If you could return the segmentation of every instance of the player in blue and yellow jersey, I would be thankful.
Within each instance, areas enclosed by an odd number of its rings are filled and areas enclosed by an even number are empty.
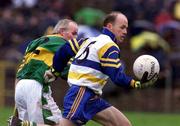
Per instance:
[[[126,75],[122,67],[120,56],[120,50],[118,46],[124,39],[127,33],[128,21],[125,15],[119,12],[112,12],[105,17],[104,23],[104,27],[101,35],[87,39],[81,46],[75,58],[70,67],[68,77],[68,82],[70,87],[66,94],[64,98],[64,105],[63,118],[59,124],[65,126],[72,126],[76,125],[80,126],[86,124],[87,121],[91,119],[105,126],[131,126],[130,121],[126,118],[124,114],[100,97],[102,94],[102,90],[107,81],[109,77],[116,85],[126,87],[139,88],[151,85],[155,80],[155,79],[147,81],[147,74],[144,74],[143,81],[136,81],[131,77]],[[56,71],[58,71],[58,65],[60,64],[60,60],[55,56],[53,62],[53,66]],[[60,54],[62,52],[56,52]]]
[[[15,104],[17,108],[18,112],[19,119],[26,120],[38,123],[47,124],[53,124],[57,123],[62,116],[61,112],[53,99],[51,95],[51,90],[49,85],[44,78],[45,71],[49,69],[52,64],[54,53],[59,49],[65,46],[69,47],[68,53],[70,58],[76,54],[79,47],[78,43],[75,38],[76,38],[78,30],[78,26],[76,22],[68,19],[64,19],[59,21],[53,30],[53,34],[49,35],[43,36],[34,40],[30,43],[26,49],[25,55],[23,60],[18,69],[16,79],[17,77],[17,83],[15,89]]]

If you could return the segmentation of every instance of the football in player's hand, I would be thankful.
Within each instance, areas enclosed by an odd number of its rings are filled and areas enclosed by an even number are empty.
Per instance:
[[[160,66],[158,60],[154,57],[150,55],[142,55],[138,57],[135,61],[133,65],[133,71],[136,77],[140,80],[141,80],[144,73],[147,72],[147,80],[149,80],[153,78],[156,73],[156,75],[159,74],[160,68]]]

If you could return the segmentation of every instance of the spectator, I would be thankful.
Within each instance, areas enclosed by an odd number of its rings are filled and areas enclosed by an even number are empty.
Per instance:
[[[15,8],[19,8],[24,7],[31,8],[35,6],[37,4],[38,0],[12,0],[13,5]]]

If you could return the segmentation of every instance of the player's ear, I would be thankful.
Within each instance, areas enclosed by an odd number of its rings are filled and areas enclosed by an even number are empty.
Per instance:
[[[59,32],[62,36],[65,32],[65,29],[64,28],[60,28],[62,29],[59,29]]]
[[[109,23],[105,26],[109,29],[112,30],[112,26],[113,28],[112,23]]]

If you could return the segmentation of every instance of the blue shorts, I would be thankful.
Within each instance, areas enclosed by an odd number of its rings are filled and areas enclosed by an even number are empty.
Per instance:
[[[79,126],[83,125],[84,124],[88,121],[91,120],[94,115],[99,112],[111,106],[110,104],[101,98],[90,89],[86,87],[78,86],[71,86],[69,90],[67,92],[64,98],[64,106],[63,117],[68,119],[70,120]]]

